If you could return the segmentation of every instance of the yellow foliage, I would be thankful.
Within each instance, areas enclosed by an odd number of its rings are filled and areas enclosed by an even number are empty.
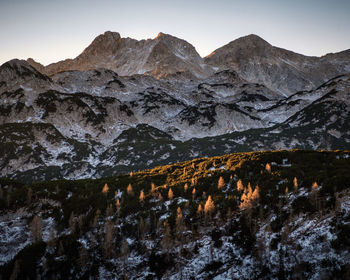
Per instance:
[[[207,214],[209,214],[215,211],[215,206],[213,201],[212,200],[211,196],[209,195],[204,207],[204,212]]]
[[[120,200],[118,198],[116,201],[116,207],[119,208],[120,206]]]
[[[129,184],[127,188],[127,191],[128,195],[133,195],[133,189],[131,184]]]
[[[203,205],[199,204],[197,209],[197,213],[200,214],[202,213],[203,209],[202,210],[202,206]]]
[[[139,198],[140,202],[144,202],[145,196],[143,189],[140,193]]]
[[[237,191],[243,191],[244,187],[241,179],[239,179],[237,183]]]
[[[171,200],[173,199],[173,192],[171,188],[170,188],[168,192],[168,199]]]
[[[105,184],[102,190],[102,193],[107,194],[109,190],[109,188],[107,184]]]
[[[298,181],[296,177],[294,177],[293,181],[294,189],[297,190],[298,188]]]
[[[225,185],[225,184],[224,180],[222,176],[221,175],[218,181],[218,189],[220,189],[224,187]]]

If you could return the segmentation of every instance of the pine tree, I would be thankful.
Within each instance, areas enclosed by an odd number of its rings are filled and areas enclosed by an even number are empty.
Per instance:
[[[187,192],[189,185],[188,187],[188,183],[187,182],[184,186],[184,192]]]
[[[19,279],[20,269],[19,261],[17,259],[14,264],[14,265],[11,275],[9,279],[11,280],[15,280]]]
[[[268,162],[265,167],[265,170],[270,173],[271,173],[271,166]]]
[[[204,212],[206,215],[207,216],[211,216],[211,215],[215,210],[215,206],[213,201],[212,200],[211,195],[209,195],[204,207]]]
[[[133,194],[133,189],[131,184],[129,184],[127,188],[127,194],[132,196]]]
[[[192,198],[194,201],[196,193],[196,189],[194,188],[193,187],[192,194]]]
[[[27,203],[29,206],[32,201],[32,198],[33,192],[31,188],[29,188],[27,192]]]
[[[112,216],[114,212],[113,205],[111,204],[110,203],[106,210],[106,216],[108,217]]]
[[[108,183],[106,183],[103,188],[102,191],[103,194],[107,194],[109,192],[109,188],[107,184]]]
[[[118,211],[120,207],[120,201],[121,200],[117,199],[115,204],[117,208]]]
[[[105,234],[104,247],[103,245],[104,251],[104,257],[107,259],[112,258],[115,249],[114,246],[114,226],[113,222],[109,220],[105,225]]]
[[[140,201],[143,206],[143,204],[145,199],[145,195],[143,189],[140,193],[139,198]]]
[[[298,187],[298,181],[296,177],[294,177],[293,182],[294,187],[294,191],[297,191]]]
[[[176,231],[179,237],[182,237],[182,233],[184,229],[183,219],[183,215],[180,207],[177,208],[176,225]]]
[[[40,217],[36,215],[35,215],[31,223],[30,224],[31,239],[33,243],[37,242],[42,240],[42,222]]]
[[[98,209],[97,208],[95,215],[95,216],[92,223],[92,227],[95,228],[98,226],[99,220],[101,215],[101,211]]]
[[[198,217],[201,217],[203,211],[202,206],[203,205],[199,204],[197,209],[197,213]]]
[[[47,243],[50,248],[54,248],[55,246],[55,240],[56,236],[55,231],[53,227],[53,225],[50,229],[49,235],[49,239]]]
[[[64,256],[65,255],[65,251],[62,240],[59,242],[58,251],[58,255],[60,256]]]
[[[139,239],[142,240],[144,239],[145,231],[145,223],[143,218],[141,216],[138,224],[138,231]]]
[[[80,270],[84,270],[85,267],[88,262],[88,260],[89,256],[87,251],[84,245],[84,243],[81,247],[81,248],[79,252],[79,256],[77,262],[77,263],[80,268]]]
[[[154,198],[156,195],[156,187],[154,183],[152,181],[151,186],[151,193]]]
[[[172,200],[174,195],[173,196],[173,192],[171,188],[170,188],[168,192],[168,199],[171,200]]]
[[[221,175],[218,181],[218,189],[222,189],[225,185],[225,184],[224,180],[222,176]]]
[[[240,178],[237,182],[237,191],[243,191],[244,189],[244,187],[241,179]]]
[[[74,213],[72,210],[69,220],[69,227],[72,235],[73,234],[76,232],[76,222],[74,214]]]
[[[168,222],[166,220],[163,225],[164,227],[164,234],[161,243],[163,253],[165,253],[168,260],[169,256],[169,249],[171,248],[172,244],[172,240],[170,227]]]
[[[258,185],[257,184],[254,190],[254,191],[251,196],[251,200],[254,201],[258,199],[259,199],[260,195],[260,189]]]
[[[125,266],[128,259],[130,253],[129,248],[128,242],[124,239],[123,238],[121,249],[121,255],[124,265]]]

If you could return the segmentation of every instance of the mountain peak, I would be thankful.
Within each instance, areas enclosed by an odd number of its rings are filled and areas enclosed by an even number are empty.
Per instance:
[[[168,35],[162,32],[157,33],[159,34],[153,39],[157,39],[163,36]]]
[[[106,31],[106,32],[96,37],[93,41],[83,52],[83,53],[91,55],[91,54],[95,55],[99,53],[114,53],[118,48],[119,43],[121,39],[120,33],[116,32]]]
[[[241,37],[235,40],[230,42],[229,45],[239,44],[240,45],[244,45],[250,47],[250,46],[259,47],[271,47],[271,44],[270,44],[266,41],[257,35],[255,34],[249,34],[249,35]]]

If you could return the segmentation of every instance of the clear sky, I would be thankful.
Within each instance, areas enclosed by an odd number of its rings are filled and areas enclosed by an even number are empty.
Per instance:
[[[26,58],[31,57],[40,62],[46,64],[67,58],[73,58],[82,52],[96,36],[108,30],[119,32],[122,37],[131,37],[137,39],[153,38],[161,31],[181,38],[192,44],[203,57],[217,48],[239,37],[253,33],[258,35],[274,45],[307,55],[320,56],[330,52],[336,52],[350,48],[350,0],[209,0],[98,0],[0,0],[0,64],[13,58]]]

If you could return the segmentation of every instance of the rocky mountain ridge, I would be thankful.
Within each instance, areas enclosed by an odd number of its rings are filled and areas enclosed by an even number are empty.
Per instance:
[[[138,74],[145,74],[160,78],[166,78],[181,74],[182,78],[189,79],[206,78],[219,71],[226,70],[234,70],[243,78],[249,82],[263,84],[270,89],[283,95],[288,96],[298,91],[310,90],[336,76],[350,72],[350,50],[318,57],[309,57],[273,46],[258,36],[252,34],[235,40],[216,50],[206,57],[202,59],[192,45],[183,40],[167,34],[161,33],[153,39],[142,40],[138,41],[130,38],[122,38],[119,33],[109,31],[98,36],[78,57],[43,66],[32,59],[28,59],[29,63],[39,71],[50,76],[63,71],[78,70],[83,71],[100,68],[110,69],[122,76],[128,76]]]
[[[120,76],[107,68],[84,71],[65,71],[49,77],[39,72],[25,61],[14,60],[0,66],[0,148],[3,156],[0,163],[1,175],[24,180],[36,180],[60,178],[77,178],[98,177],[147,168],[161,164],[166,164],[184,159],[222,154],[237,151],[301,148],[312,149],[350,149],[349,107],[348,98],[350,91],[350,75],[343,75],[331,79],[314,90],[299,92],[287,97],[272,91],[263,85],[250,83],[239,76],[235,71],[227,70],[215,73],[208,78],[191,80],[178,78],[157,79],[148,75]]]

